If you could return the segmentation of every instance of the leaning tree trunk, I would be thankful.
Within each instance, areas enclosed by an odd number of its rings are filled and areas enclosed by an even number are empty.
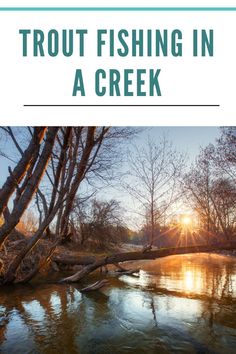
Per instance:
[[[19,221],[29,204],[32,198],[35,193],[47,167],[52,151],[57,132],[58,132],[58,128],[54,127],[50,127],[52,128],[48,128],[46,139],[42,153],[38,160],[36,166],[32,175],[29,179],[26,187],[21,196],[17,199],[17,203],[14,206],[10,216],[6,222],[2,226],[0,229],[0,247],[4,241],[9,235],[14,228],[19,222]]]
[[[39,147],[41,143],[46,131],[46,127],[36,127],[33,134],[32,138],[27,148],[24,152],[20,160],[14,169],[10,174],[6,181],[0,190],[0,217],[8,203],[10,198],[13,194],[17,188],[17,187],[26,174],[29,167],[33,158],[35,150]]]
[[[29,240],[26,245],[18,254],[13,260],[10,264],[5,274],[3,282],[6,284],[7,283],[11,283],[15,280],[17,271],[21,263],[24,258],[36,245],[42,236],[44,232],[48,226],[52,221],[53,220],[58,209],[54,208],[50,215],[46,218],[37,231]]]
[[[4,283],[10,283],[15,280],[17,271],[22,261],[25,257],[36,245],[41,238],[43,234],[48,228],[50,224],[54,218],[59,208],[63,201],[65,191],[58,191],[58,187],[62,170],[67,157],[66,152],[68,148],[68,143],[71,133],[71,127],[68,127],[64,136],[64,141],[62,147],[55,177],[55,181],[52,194],[51,201],[44,220],[41,224],[36,232],[29,240],[26,245],[19,253],[14,259],[11,263],[5,275],[4,279]],[[25,276],[25,281],[30,280],[38,271],[40,267],[39,263],[30,273]],[[49,253],[45,258],[47,259],[53,252],[55,248],[58,241],[56,241],[55,246],[53,246]],[[58,194],[58,198],[56,201],[56,194]]]
[[[95,128],[91,126],[88,130],[86,145],[83,152],[80,163],[77,167],[77,172],[72,183],[70,191],[67,196],[66,215],[69,216],[73,202],[75,196],[79,186],[84,176],[86,168],[88,167],[88,163],[91,152],[93,147],[94,141],[94,136]],[[39,231],[32,237],[30,241],[27,245],[14,260],[10,266],[5,278],[5,282],[12,282],[14,279],[14,275],[19,267],[22,260],[26,255],[36,244],[41,237],[42,233],[45,229],[45,223],[49,224],[48,221],[45,221]],[[57,235],[57,239],[47,254],[42,257],[40,264],[36,265],[34,269],[32,269],[30,273],[25,276],[20,282],[24,282],[28,281],[34,277],[37,273],[42,265],[50,259],[54,252],[57,245],[61,240],[60,235]],[[52,203],[48,210],[52,213],[48,215],[51,222],[59,208],[62,204],[64,193],[61,191],[59,198],[53,209]],[[68,141],[70,134],[69,130],[65,136],[65,141],[67,141],[63,148],[66,149]],[[65,157],[64,153],[61,163],[58,164],[58,167],[63,171],[63,161]],[[71,176],[73,176],[73,172],[76,165],[75,161],[72,157],[72,172]],[[71,180],[69,176],[66,185],[70,186]],[[59,184],[59,177],[56,184],[56,188]],[[63,188],[64,192],[67,191],[68,187],[67,188]],[[64,224],[67,225],[66,220],[68,219],[65,218]],[[66,225],[63,229],[63,231],[66,230]],[[74,158],[77,156],[75,154]]]
[[[64,211],[61,218],[61,233],[65,235],[65,237],[68,233],[69,219],[69,215],[73,207],[74,200],[79,186],[85,175],[85,172],[88,167],[89,160],[90,156],[95,144],[94,137],[96,131],[96,127],[89,127],[88,130],[86,139],[86,143],[82,154],[81,159],[77,167],[77,172],[72,184],[69,192],[67,196]]]

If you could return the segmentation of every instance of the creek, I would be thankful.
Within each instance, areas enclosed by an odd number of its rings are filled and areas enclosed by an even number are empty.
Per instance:
[[[150,354],[175,353],[235,353],[236,347],[236,257],[204,253],[188,255],[176,255],[152,261],[135,262],[135,267],[141,267],[140,277],[124,275],[117,278],[108,277],[109,284],[98,291],[84,294],[79,293],[80,288],[101,278],[101,273],[91,274],[82,284],[57,284],[54,279],[46,283],[40,280],[29,285],[0,288],[0,353],[34,353],[74,353],[87,354],[146,353]]]

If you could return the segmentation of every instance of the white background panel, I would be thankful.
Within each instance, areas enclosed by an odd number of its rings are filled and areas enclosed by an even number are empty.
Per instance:
[[[115,12],[0,12],[0,25],[1,61],[0,72],[0,114],[1,124],[90,124],[137,125],[227,125],[235,124],[235,93],[236,71],[235,67],[236,47],[235,41],[236,25],[236,12]],[[171,54],[167,57],[145,57],[139,58],[130,56],[123,58],[116,56],[112,58],[105,54],[101,59],[96,57],[96,33],[97,29],[113,29],[117,31],[122,28],[129,30],[134,29],[168,29],[169,33],[174,29],[180,29],[183,34],[183,56],[175,59]],[[121,71],[125,68],[132,68],[161,69],[160,82],[163,97],[97,97],[94,90],[95,83],[94,74],[98,68],[114,68]],[[88,29],[85,41],[85,56],[82,58],[75,54],[71,58],[66,58],[62,55],[52,58],[48,56],[35,58],[31,55],[22,58],[22,37],[19,33],[19,29],[41,29],[46,32],[51,29],[55,29],[59,32],[63,29]],[[199,107],[189,108],[132,107],[92,108],[25,108],[23,104],[220,104],[220,108],[213,107],[209,108]],[[194,58],[192,54],[192,29],[214,29],[214,57]],[[76,69],[83,69],[86,97],[72,97],[73,82]],[[67,5],[74,4],[71,0]],[[44,6],[42,0],[39,6]],[[121,1],[118,6],[123,6]],[[140,4],[136,1],[135,6]],[[29,5],[26,0],[24,4]]]

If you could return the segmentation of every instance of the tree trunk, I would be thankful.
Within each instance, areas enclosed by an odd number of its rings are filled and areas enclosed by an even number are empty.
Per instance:
[[[94,136],[96,129],[95,127],[89,127],[88,129],[85,148],[84,148],[82,156],[78,166],[76,176],[72,184],[66,200],[65,208],[61,219],[61,232],[65,237],[68,233],[69,215],[72,209],[75,197],[76,194],[79,186],[84,177],[86,169],[88,168],[88,163],[90,156],[91,153],[94,146]]]
[[[58,210],[61,200],[63,197],[63,195],[61,195],[57,202],[57,203],[52,211],[43,222],[37,231],[29,240],[26,245],[20,252],[13,260],[10,265],[4,277],[4,283],[11,283],[15,280],[16,274],[17,271],[23,259],[36,245],[42,236],[42,235],[50,223],[51,223],[55,216]],[[56,242],[59,240],[55,241]]]
[[[8,236],[10,233],[19,222],[19,221],[29,204],[38,187],[38,186],[45,171],[51,155],[54,144],[55,138],[59,128],[53,127],[50,128],[48,128],[46,139],[42,153],[38,161],[34,171],[28,182],[26,187],[23,193],[18,200],[19,201],[15,204],[10,216],[6,222],[2,226],[0,229],[0,246]]]
[[[0,216],[6,207],[8,203],[10,198],[27,172],[35,152],[41,143],[46,131],[46,127],[38,127],[34,128],[34,132],[31,140],[28,147],[23,154],[20,160],[12,172],[7,179],[3,186],[0,190]]]

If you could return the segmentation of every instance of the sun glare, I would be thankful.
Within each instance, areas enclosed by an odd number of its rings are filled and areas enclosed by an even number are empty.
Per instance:
[[[189,226],[192,222],[192,220],[190,216],[185,216],[183,217],[182,217],[181,221],[182,225],[187,226]]]

